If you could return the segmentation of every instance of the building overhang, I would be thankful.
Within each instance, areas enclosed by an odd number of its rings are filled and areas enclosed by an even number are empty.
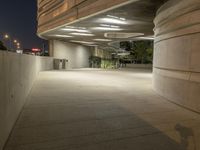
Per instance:
[[[40,37],[51,40],[55,39],[64,41],[69,42],[76,43],[88,46],[98,46],[105,47],[112,46],[115,42],[127,40],[153,39],[153,29],[154,27],[153,20],[159,7],[165,0],[119,0],[115,1],[112,6],[110,0],[108,0],[107,8],[104,3],[98,1],[98,0],[94,2],[83,8],[81,6],[77,5],[76,13],[73,12],[74,8],[71,8],[67,14],[63,16],[67,19],[61,18],[49,20],[49,24],[42,25],[50,27],[43,27],[39,24],[38,34]],[[63,22],[60,24],[54,22],[59,22]],[[100,7],[98,10],[96,6]],[[51,26],[52,23],[55,26]],[[85,4],[83,2],[81,5]],[[95,12],[95,8],[97,9]]]

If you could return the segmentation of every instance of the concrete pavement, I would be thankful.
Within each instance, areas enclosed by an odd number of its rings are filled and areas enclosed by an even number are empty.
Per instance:
[[[151,84],[152,75],[149,70],[137,70],[83,70],[57,71],[41,72],[30,94],[27,102],[18,120],[6,145],[5,150],[200,150],[200,146],[199,142],[200,136],[200,115],[173,104],[156,94],[152,89],[152,82]]]

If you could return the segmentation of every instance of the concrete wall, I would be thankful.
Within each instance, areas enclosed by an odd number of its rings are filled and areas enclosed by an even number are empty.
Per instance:
[[[170,0],[164,5],[159,10],[155,19],[155,34],[156,38],[155,41],[154,64],[154,81],[153,81],[155,90],[161,95],[176,103],[198,112],[200,112],[200,0]]]
[[[2,149],[4,145],[19,114],[26,100],[26,98],[30,91],[35,79],[39,72],[40,71],[45,70],[49,70],[53,68],[53,59],[51,58],[39,57],[27,55],[23,55],[19,54],[6,52],[4,51],[0,51],[0,150]]]
[[[53,40],[53,54],[54,58],[65,59],[69,60],[68,61],[68,67],[69,69],[74,68],[85,68],[89,67],[89,58],[91,55],[92,54],[91,49],[92,48],[76,44],[69,43],[55,40],[54,42]]]

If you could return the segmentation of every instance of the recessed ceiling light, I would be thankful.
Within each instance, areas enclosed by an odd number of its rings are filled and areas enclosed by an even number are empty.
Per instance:
[[[118,18],[121,20],[126,21],[126,18]]]
[[[85,29],[87,28],[83,27],[79,27],[69,26],[65,26],[67,27],[60,29],[63,31],[76,32],[87,33],[91,32]]]
[[[84,36],[96,36],[94,34],[88,33],[78,33],[74,32],[76,33],[70,33],[71,35]]]
[[[72,37],[74,36],[64,35],[53,35],[52,36],[61,37],[70,38],[68,37]]]
[[[89,31],[84,29],[78,29],[68,28],[64,28],[60,30],[64,31],[75,32],[88,33],[89,33]]]
[[[119,28],[105,27],[94,27],[91,29],[95,30],[99,30],[112,31],[120,31],[124,29]]]
[[[116,16],[111,15],[107,15],[107,17],[109,17],[117,19],[119,18]]]
[[[137,39],[150,40],[154,40],[154,37],[138,37]]]
[[[126,18],[119,17],[111,15],[107,15],[107,17],[108,17],[121,20],[126,21]]]
[[[105,27],[118,28],[120,28],[120,26],[113,25],[105,24],[100,24],[100,26]]]
[[[113,41],[109,39],[94,39],[94,41],[107,42]]]
[[[123,25],[128,23],[124,20],[112,18],[101,18],[100,17],[99,22],[107,23],[116,24],[122,24]]]
[[[71,41],[71,42],[84,44],[95,44],[95,42],[82,41],[72,40]]]

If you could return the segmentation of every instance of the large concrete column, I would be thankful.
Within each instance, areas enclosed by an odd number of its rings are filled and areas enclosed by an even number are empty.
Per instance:
[[[53,40],[49,40],[49,56],[52,57],[54,56],[54,41]]]
[[[169,99],[169,100],[193,110],[200,112],[200,0],[170,0],[162,6],[158,11],[155,20],[155,34],[156,38],[155,41],[154,64],[154,81],[153,79],[154,88],[159,94]]]

